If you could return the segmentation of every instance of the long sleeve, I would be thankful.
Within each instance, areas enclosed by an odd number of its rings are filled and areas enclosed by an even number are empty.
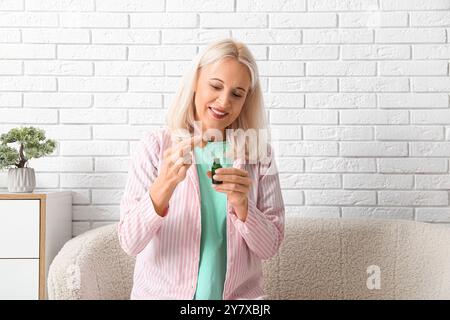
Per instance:
[[[257,204],[252,199],[248,198],[248,214],[245,223],[236,217],[234,212],[232,212],[233,222],[237,229],[245,240],[249,248],[260,258],[264,260],[273,257],[278,251],[284,237],[284,232],[285,210],[280,185],[278,173],[272,150],[270,148],[269,155],[269,160],[267,164],[261,164],[259,178]]]
[[[120,220],[118,224],[118,233],[120,245],[125,252],[130,255],[135,256],[141,252],[147,245],[157,232],[163,222],[164,218],[158,215],[155,210],[149,194],[149,190],[158,173],[159,153],[160,146],[156,138],[155,134],[146,134],[144,138],[140,140],[131,161],[126,185],[120,207]]]

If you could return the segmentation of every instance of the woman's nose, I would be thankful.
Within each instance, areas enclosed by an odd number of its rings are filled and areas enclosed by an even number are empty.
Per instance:
[[[228,94],[228,93],[224,92],[226,93],[223,93],[219,96],[218,101],[222,107],[222,108],[226,108],[230,106],[229,105],[230,100]]]

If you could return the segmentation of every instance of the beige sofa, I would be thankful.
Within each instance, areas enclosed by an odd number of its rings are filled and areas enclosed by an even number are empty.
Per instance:
[[[271,299],[450,299],[450,228],[446,226],[402,220],[348,219],[318,219],[293,217],[287,216],[285,238],[278,255],[264,262],[265,290]],[[48,299],[128,299],[131,292],[134,258],[127,256],[120,248],[116,232],[116,223],[86,232],[68,241],[51,264],[48,276]]]

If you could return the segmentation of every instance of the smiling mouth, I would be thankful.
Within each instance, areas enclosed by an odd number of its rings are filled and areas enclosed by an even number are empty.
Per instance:
[[[225,118],[228,114],[228,113],[220,111],[217,109],[210,107],[208,107],[209,110],[211,115],[216,119],[221,119]]]

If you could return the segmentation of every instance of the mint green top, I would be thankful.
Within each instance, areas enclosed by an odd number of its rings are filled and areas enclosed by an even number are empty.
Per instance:
[[[230,144],[222,141],[216,142],[208,142],[204,148],[195,147],[194,150],[199,181],[201,197],[201,232],[200,255],[198,278],[194,300],[223,300],[223,291],[227,265],[227,234],[226,230],[227,200],[226,194],[213,189],[211,179],[206,175],[211,169],[213,163],[214,157],[219,157],[222,167],[232,167],[232,162],[225,157],[224,153]]]

